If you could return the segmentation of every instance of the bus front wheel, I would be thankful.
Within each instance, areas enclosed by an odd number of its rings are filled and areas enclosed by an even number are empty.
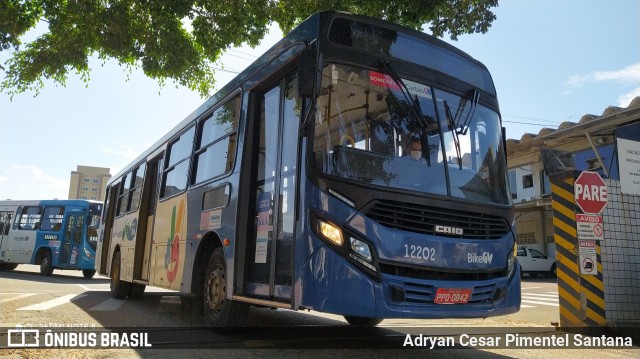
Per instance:
[[[383,321],[383,319],[377,318],[358,317],[354,316],[344,316],[344,317],[349,324],[353,326],[368,327],[372,327],[377,325]]]
[[[111,266],[111,271],[110,286],[111,296],[116,299],[124,299],[127,295],[129,291],[129,283],[121,280],[120,281],[121,260],[121,255],[119,251],[114,254]]]
[[[95,275],[96,271],[95,270],[87,269],[82,270],[82,271],[84,278],[90,279],[91,278]]]
[[[40,273],[45,276],[51,276],[54,270],[51,259],[51,253],[48,251],[44,251],[40,263]]]
[[[212,254],[209,260],[204,278],[203,298],[204,316],[207,325],[214,331],[221,332],[230,327],[239,326],[243,320],[249,308],[247,304],[229,300],[226,297],[226,267],[223,252],[221,248],[216,248]]]

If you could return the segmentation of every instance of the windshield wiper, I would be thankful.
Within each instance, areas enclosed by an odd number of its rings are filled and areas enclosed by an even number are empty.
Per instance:
[[[459,128],[458,134],[466,135],[471,121],[475,112],[480,97],[480,93],[475,89],[473,89],[473,93],[471,95],[471,106],[469,111],[462,125],[459,125],[459,113],[456,114],[456,127]],[[466,105],[466,95],[464,99],[464,104],[461,99],[461,103],[458,110],[458,111],[462,111]]]
[[[444,100],[445,116],[447,119],[448,125],[453,137],[455,147],[457,156],[457,161],[460,169],[462,170],[462,166],[461,153],[460,145],[459,134],[457,130],[457,126],[451,112],[451,110],[446,100]],[[457,116],[459,115],[459,111],[456,115]]]
[[[427,128],[428,122],[424,117],[422,110],[416,95],[415,99],[412,97],[406,85],[395,70],[392,67],[388,61],[384,59],[380,59],[380,64],[384,70],[399,87],[406,101],[410,104],[415,118],[419,121],[423,128]],[[424,136],[421,133],[421,138],[424,137],[426,148],[430,151],[426,157],[427,162],[428,166],[431,166],[430,146],[428,136]],[[424,133],[424,129],[422,132]]]

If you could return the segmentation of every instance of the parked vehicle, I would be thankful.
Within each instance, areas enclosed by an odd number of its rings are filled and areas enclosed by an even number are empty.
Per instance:
[[[534,278],[538,276],[538,274],[543,274],[552,277],[556,276],[557,265],[555,259],[551,258],[539,251],[535,249],[524,246],[519,246],[517,252],[517,259],[521,266],[521,277],[526,273],[531,277]]]
[[[103,204],[97,201],[79,200],[32,200],[28,201],[9,200],[0,202],[0,271],[14,269],[20,264],[33,264],[40,265],[40,273],[50,277],[55,269],[74,270],[82,270],[84,278],[92,278],[96,273],[94,260],[96,247],[98,240],[98,227]]]

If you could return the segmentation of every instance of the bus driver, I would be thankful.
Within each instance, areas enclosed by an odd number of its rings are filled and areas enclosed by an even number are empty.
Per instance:
[[[419,140],[415,139],[413,139],[407,146],[406,155],[408,155],[414,160],[418,160],[422,159],[422,146]]]

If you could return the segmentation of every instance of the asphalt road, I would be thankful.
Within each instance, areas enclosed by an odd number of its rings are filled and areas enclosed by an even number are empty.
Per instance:
[[[187,355],[191,357],[270,357],[276,355],[326,357],[421,357],[427,355],[441,357],[500,357],[537,358],[541,356],[567,358],[595,355],[606,358],[640,356],[640,349],[545,349],[470,349],[459,344],[413,349],[406,347],[406,334],[458,338],[461,334],[488,333],[525,333],[529,332],[554,333],[554,323],[559,323],[557,285],[553,279],[523,279],[521,312],[506,316],[481,319],[420,320],[392,319],[385,320],[376,328],[358,329],[348,326],[342,317],[323,313],[252,308],[246,325],[250,327],[236,333],[221,335],[202,328],[202,319],[194,316],[189,308],[175,292],[154,288],[147,288],[144,297],[138,300],[116,300],[110,298],[108,278],[98,276],[88,280],[82,277],[81,272],[56,270],[52,277],[41,277],[36,266],[22,265],[12,272],[0,272],[0,302],[2,328],[13,328],[18,325],[45,328],[73,330],[130,327],[135,328],[144,327],[155,344],[153,349],[0,349],[0,358],[47,357],[171,357]]]

